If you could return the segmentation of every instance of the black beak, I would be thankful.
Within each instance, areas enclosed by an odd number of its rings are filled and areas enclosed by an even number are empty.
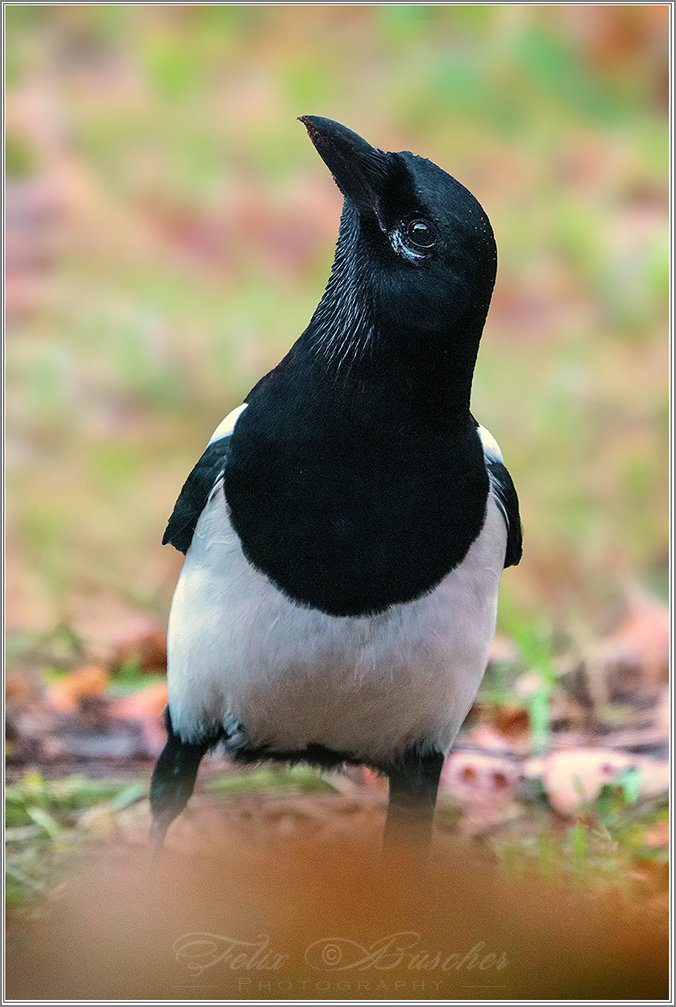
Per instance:
[[[306,127],[309,135],[318,152],[331,172],[338,187],[345,197],[362,210],[370,209],[380,218],[378,204],[388,174],[389,158],[385,152],[371,146],[359,135],[333,120],[316,116],[303,116],[298,118]]]

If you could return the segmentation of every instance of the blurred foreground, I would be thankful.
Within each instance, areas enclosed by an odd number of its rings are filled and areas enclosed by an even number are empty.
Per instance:
[[[437,840],[429,866],[418,870],[382,862],[373,839],[383,816],[365,812],[358,827],[322,835],[307,827],[288,839],[271,830],[259,830],[257,844],[246,844],[226,816],[212,815],[200,851],[167,851],[164,861],[153,870],[138,851],[117,845],[79,862],[77,873],[47,921],[9,934],[7,992],[10,998],[54,999],[255,1000],[473,1000],[561,999],[658,1000],[668,997],[668,928],[626,904],[618,893],[590,893],[580,884],[546,882],[521,870],[508,875],[444,838]]]

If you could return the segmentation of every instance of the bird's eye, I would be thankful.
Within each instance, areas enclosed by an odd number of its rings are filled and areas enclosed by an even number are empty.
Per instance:
[[[430,249],[435,243],[435,235],[432,226],[426,222],[421,220],[415,220],[407,225],[406,232],[406,237],[408,242],[415,247],[423,249]]]

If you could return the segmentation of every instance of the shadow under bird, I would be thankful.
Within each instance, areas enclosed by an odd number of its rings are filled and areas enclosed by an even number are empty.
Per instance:
[[[307,328],[278,365],[218,427],[180,493],[163,540],[186,554],[168,621],[168,740],[155,768],[151,788],[151,846],[156,849],[190,797],[202,755],[219,743],[238,762],[306,762],[323,768],[359,763],[387,775],[390,793],[385,839],[411,834],[424,846],[429,841],[442,763],[478,692],[494,634],[502,568],[520,562],[522,545],[517,495],[497,443],[469,412],[473,370],[496,276],[497,252],[490,221],[473,194],[432,162],[409,152],[383,152],[331,119],[305,115],[301,120],[345,199],[331,278]]]

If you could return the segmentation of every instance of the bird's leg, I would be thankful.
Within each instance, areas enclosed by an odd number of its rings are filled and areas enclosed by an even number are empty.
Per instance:
[[[389,802],[384,837],[384,847],[387,852],[406,845],[420,855],[424,855],[430,843],[439,779],[445,756],[439,752],[422,754],[416,749],[410,749],[401,756],[394,765],[387,770],[389,781]]]
[[[152,815],[152,821],[149,844],[150,853],[154,855],[161,850],[167,830],[172,822],[184,809],[193,791],[199,764],[206,751],[214,745],[214,738],[194,744],[184,743],[173,730],[169,708],[167,707],[164,716],[168,739],[154,769],[150,791],[150,804]]]

